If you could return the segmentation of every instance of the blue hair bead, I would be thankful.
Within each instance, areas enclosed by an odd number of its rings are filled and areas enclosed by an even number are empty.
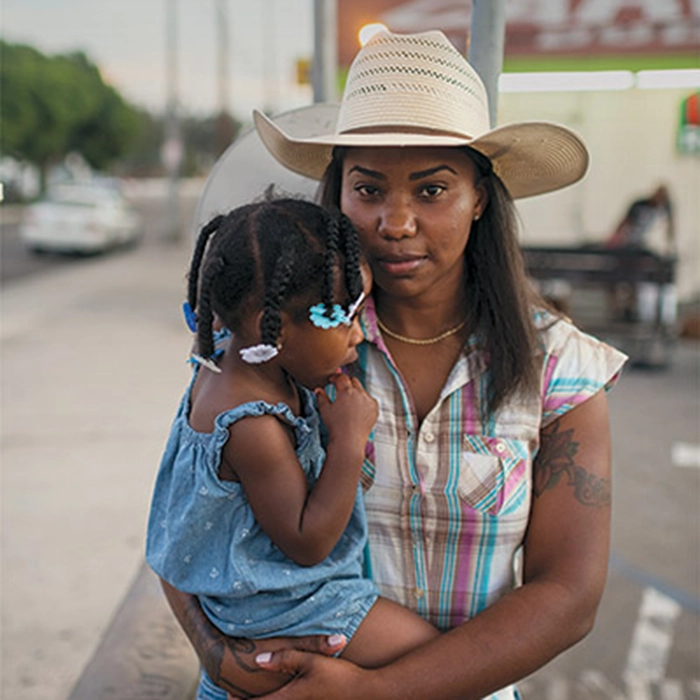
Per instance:
[[[193,333],[197,333],[197,318],[195,313],[188,301],[183,302],[183,311],[186,323],[189,329]]]

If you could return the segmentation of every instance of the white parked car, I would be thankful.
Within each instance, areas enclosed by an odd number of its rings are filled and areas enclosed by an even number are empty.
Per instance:
[[[46,198],[26,207],[20,227],[20,238],[29,249],[36,252],[96,253],[137,242],[142,235],[143,225],[141,217],[127,202],[114,185],[100,183],[55,185],[49,192]]]

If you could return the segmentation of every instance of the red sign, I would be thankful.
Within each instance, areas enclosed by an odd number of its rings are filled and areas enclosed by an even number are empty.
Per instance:
[[[631,53],[642,54],[671,53],[697,53],[700,49],[700,2],[696,0],[507,0],[506,5],[506,31],[505,52],[506,56],[531,55],[579,55]],[[405,33],[442,29],[459,49],[464,52],[471,19],[472,3],[467,0],[340,0],[338,6],[340,62],[347,66],[359,48],[357,33],[362,25],[371,22],[383,22],[394,32]]]

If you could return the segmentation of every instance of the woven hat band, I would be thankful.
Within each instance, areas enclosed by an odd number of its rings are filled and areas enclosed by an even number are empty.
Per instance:
[[[369,41],[350,68],[337,127],[338,133],[379,126],[411,126],[461,135],[469,139],[489,131],[489,117],[486,91],[478,75],[440,31],[412,35],[377,34]]]
[[[368,97],[354,103],[343,103],[339,117],[337,128],[339,134],[387,130],[391,131],[405,127],[415,134],[424,129],[426,133],[438,132],[460,137],[470,140],[488,131],[488,123],[484,124],[480,114],[470,105],[459,107],[448,102],[440,96],[404,92],[393,96],[392,100],[386,100],[386,94]]]

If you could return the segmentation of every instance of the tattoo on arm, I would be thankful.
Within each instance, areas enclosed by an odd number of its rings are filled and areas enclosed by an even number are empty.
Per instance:
[[[229,681],[222,676],[222,670],[225,652],[227,647],[242,674],[261,672],[260,667],[248,664],[242,655],[250,655],[254,653],[256,648],[255,641],[246,639],[230,638],[212,629],[208,621],[203,618],[203,614],[196,601],[193,597],[188,603],[183,616],[183,626],[188,637],[195,648],[200,654],[200,660],[213,683],[232,695],[244,698],[254,697],[247,690]]]
[[[574,429],[559,431],[559,421],[555,421],[552,425],[542,431],[540,448],[533,466],[533,484],[535,496],[539,497],[548,489],[555,487],[562,479],[566,479],[566,484],[574,489],[574,497],[583,505],[594,507],[605,507],[610,505],[611,497],[610,480],[591,474],[583,467],[577,464],[575,458],[579,448],[579,443],[573,440]]]

